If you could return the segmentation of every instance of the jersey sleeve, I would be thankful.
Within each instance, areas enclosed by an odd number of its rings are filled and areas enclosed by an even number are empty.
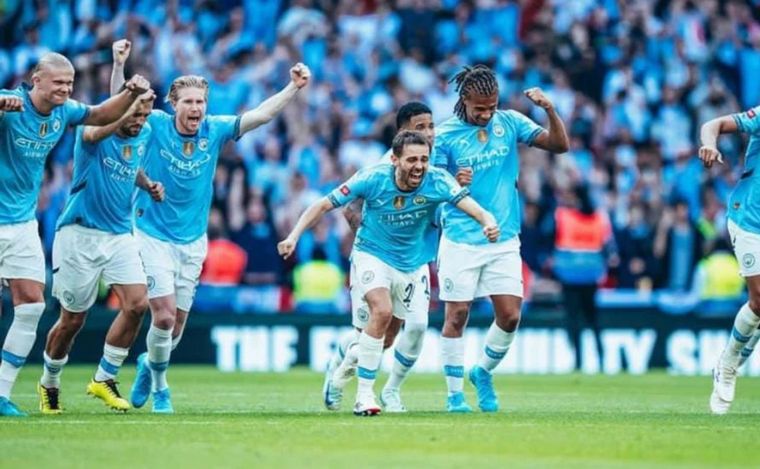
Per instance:
[[[341,207],[359,198],[366,198],[371,181],[371,172],[366,170],[361,170],[344,183],[329,193],[327,197],[334,207]]]
[[[441,170],[435,172],[436,179],[435,184],[436,196],[442,201],[455,205],[459,203],[464,198],[471,194],[468,188],[460,186],[453,176],[452,176],[446,171]]]
[[[542,127],[526,116],[518,112],[510,110],[507,114],[515,131],[518,142],[528,145],[532,145],[536,137],[544,130]]]
[[[220,136],[223,141],[232,140],[238,140],[240,137],[240,125],[241,117],[232,115],[209,116],[209,120],[214,129],[215,133]]]
[[[760,133],[760,106],[752,108],[745,112],[733,114],[732,116],[737,125],[738,128],[741,132],[751,134],[756,134]]]
[[[82,103],[72,99],[69,99],[65,102],[64,107],[65,117],[64,117],[66,124],[74,126],[83,124],[90,113],[90,107]]]

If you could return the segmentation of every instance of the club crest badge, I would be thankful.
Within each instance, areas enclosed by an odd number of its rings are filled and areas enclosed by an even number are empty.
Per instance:
[[[495,136],[500,138],[504,136],[505,132],[505,131],[504,127],[496,123],[493,127],[493,132]]]
[[[198,142],[198,148],[202,151],[206,151],[208,148],[208,139],[204,138],[201,138]]]
[[[61,126],[61,121],[57,119],[54,119],[52,127],[54,132],[58,132],[60,130]]]

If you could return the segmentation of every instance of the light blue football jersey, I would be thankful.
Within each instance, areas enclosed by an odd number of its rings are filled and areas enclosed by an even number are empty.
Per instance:
[[[733,117],[740,131],[750,136],[745,155],[744,170],[740,179],[730,196],[728,207],[728,218],[745,230],[753,233],[760,234],[760,175],[758,165],[760,154],[760,105],[746,112],[734,114]]]
[[[460,187],[451,175],[441,169],[430,167],[419,187],[411,192],[400,191],[395,182],[395,167],[387,164],[378,164],[361,170],[346,182],[331,192],[327,197],[335,207],[343,206],[358,198],[364,199],[362,222],[355,239],[354,248],[375,256],[401,272],[411,272],[430,261],[429,251],[426,246],[425,234],[433,221],[438,205],[444,202],[456,204],[469,194],[468,189]]]
[[[115,134],[95,143],[88,143],[83,140],[84,125],[77,128],[74,150],[74,165],[71,190],[63,211],[58,221],[57,230],[66,225],[75,224],[115,234],[131,233],[133,225],[133,204],[136,176],[146,153],[151,133],[150,125],[146,123],[138,135],[131,138],[122,138]]]
[[[497,220],[500,230],[499,243],[513,238],[519,234],[521,221],[520,204],[517,188],[519,165],[518,142],[530,145],[543,129],[527,117],[515,111],[499,111],[495,113],[487,126],[482,127],[466,123],[454,115],[436,129],[435,165],[446,169],[454,175],[459,168],[470,167],[474,171],[470,188],[471,196],[485,209],[491,212]],[[443,233],[451,241],[464,244],[479,245],[488,243],[479,224],[454,206],[445,205],[443,209]]]
[[[53,109],[49,115],[42,115],[33,106],[29,93],[30,87],[23,85],[15,90],[0,90],[1,94],[23,98],[23,112],[0,112],[0,225],[19,223],[34,219],[46,158],[59,141],[69,125],[78,125],[86,119],[89,113],[89,107],[69,98],[64,104]]]
[[[438,251],[441,233],[440,224],[443,204],[440,204],[437,209],[432,222],[425,232],[424,236],[425,242],[425,256],[423,256],[429,260],[426,262],[431,262],[435,261]],[[392,150],[388,150],[381,159],[379,164],[392,164],[391,156],[392,154]],[[435,161],[434,152],[431,152],[430,162]]]
[[[149,194],[142,191],[138,194],[136,206],[136,224],[139,229],[151,236],[164,241],[181,244],[188,244],[202,237],[206,232],[213,191],[213,179],[218,159],[225,143],[239,137],[240,118],[236,116],[207,116],[201,124],[197,133],[191,136],[181,134],[175,129],[174,116],[155,109],[147,119],[152,129],[152,136],[143,168],[149,177],[164,184],[166,194],[164,201],[158,204],[154,203]]]

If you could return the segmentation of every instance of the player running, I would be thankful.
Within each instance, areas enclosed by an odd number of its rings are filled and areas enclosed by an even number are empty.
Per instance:
[[[429,306],[429,269],[424,236],[434,219],[437,207],[444,202],[450,202],[478,221],[485,239],[492,241],[498,239],[499,229],[492,215],[481,208],[453,178],[443,170],[429,167],[430,142],[422,133],[402,130],[393,140],[392,165],[382,164],[363,169],[327,196],[312,204],[301,216],[289,236],[278,245],[279,252],[286,258],[291,255],[302,233],[332,209],[345,205],[358,198],[364,199],[363,220],[354,243],[351,266],[356,290],[369,307],[369,319],[358,340],[358,386],[354,415],[377,415],[381,409],[376,403],[373,388],[383,349],[384,336],[394,314],[402,319],[414,310],[416,315],[426,314]]]
[[[167,99],[174,110],[173,115],[155,109],[148,117],[153,133],[146,157],[145,173],[165,184],[167,196],[162,204],[153,204],[146,194],[138,196],[136,211],[137,235],[146,270],[152,323],[146,338],[148,351],[138,357],[138,373],[129,398],[135,407],[142,407],[152,394],[154,413],[174,413],[166,376],[171,352],[180,342],[207,250],[206,231],[212,196],[212,182],[217,162],[224,144],[272,120],[310,80],[310,70],[300,62],[290,69],[291,82],[281,91],[242,115],[206,116],[209,85],[207,79],[197,76],[181,76],[172,82]],[[130,51],[130,43],[124,39],[113,44],[114,62],[111,90],[118,89],[123,79],[123,68]]]
[[[434,165],[447,168],[450,173],[471,176],[470,192],[474,199],[497,217],[500,230],[499,242],[487,244],[479,234],[480,228],[457,207],[446,205],[443,210],[443,233],[439,250],[439,269],[440,297],[445,303],[445,319],[441,342],[442,361],[448,389],[447,410],[451,412],[471,412],[463,392],[464,366],[464,345],[463,332],[468,319],[471,302],[476,298],[489,296],[493,304],[495,319],[486,335],[485,346],[476,365],[468,375],[477,391],[480,409],[485,412],[498,411],[498,401],[493,388],[491,372],[506,355],[518,327],[523,293],[519,233],[521,218],[517,182],[519,170],[518,142],[558,153],[567,151],[569,144],[565,128],[552,103],[539,88],[528,89],[525,94],[533,103],[544,109],[548,118],[549,130],[544,129],[525,116],[513,110],[497,110],[499,97],[497,80],[493,72],[483,64],[472,67],[466,67],[453,78],[460,98],[455,107],[455,115],[440,125],[437,131]]]
[[[730,198],[728,209],[728,230],[736,257],[740,265],[740,273],[746,280],[750,300],[740,308],[736,316],[728,343],[722,352],[713,371],[713,389],[710,399],[710,408],[713,414],[724,414],[728,412],[735,396],[737,370],[751,354],[760,334],[757,330],[760,323],[760,265],[757,261],[760,257],[760,201],[754,187],[757,183],[758,173],[758,155],[760,151],[760,105],[746,112],[722,116],[707,122],[702,126],[700,135],[702,145],[699,151],[699,157],[708,169],[717,162],[723,164],[723,158],[717,147],[717,139],[720,134],[741,133],[749,134],[750,138],[746,151],[744,171]]]
[[[424,336],[428,326],[428,310],[417,309],[409,312],[403,320],[393,314],[385,336],[384,349],[389,348],[393,344],[403,322],[403,329],[394,351],[394,359],[390,375],[380,395],[381,404],[386,412],[406,412],[406,408],[401,400],[400,391],[401,386],[420,354],[423,346]],[[369,319],[368,307],[359,294],[359,289],[354,287],[356,279],[351,278],[351,294],[352,324],[355,329],[341,339],[327,367],[323,389],[323,398],[327,410],[339,410],[342,402],[343,388],[354,375],[358,359],[357,352],[357,343],[360,333],[366,326]],[[435,130],[431,109],[421,102],[409,102],[400,107],[395,118],[398,130],[414,130],[422,133],[428,140],[432,148],[434,144]],[[437,252],[440,233],[436,218],[425,233],[426,258],[433,262]],[[363,201],[358,199],[344,207],[344,215],[355,235],[361,223]],[[380,164],[391,164],[392,149],[381,158]]]
[[[107,333],[102,357],[93,380],[87,385],[87,393],[103,400],[108,407],[121,411],[129,410],[130,405],[119,393],[115,378],[137,335],[148,305],[146,279],[137,242],[132,233],[134,186],[144,190],[157,202],[163,199],[163,186],[147,178],[141,168],[149,143],[151,128],[145,124],[152,107],[154,95],[151,91],[147,96],[136,101],[125,115],[115,123],[101,127],[79,126],[77,130],[74,151],[74,166],[71,192],[58,222],[53,249],[53,295],[61,302],[60,318],[49,332],[44,355],[43,374],[37,388],[40,399],[40,409],[43,414],[60,414],[63,409],[60,400],[60,375],[76,336],[84,324],[88,309],[95,303],[100,280],[112,287],[122,307]]]
[[[67,58],[57,53],[49,53],[42,56],[31,75],[31,87],[25,84],[15,90],[0,90],[0,277],[8,282],[14,306],[14,318],[3,342],[0,367],[0,416],[26,416],[10,399],[13,385],[35,341],[38,322],[45,308],[43,293],[45,281],[45,263],[35,213],[46,159],[69,125],[107,125],[117,120],[125,113],[136,98],[149,90],[149,83],[140,76],[133,77],[126,85],[126,89],[97,106],[88,106],[71,99],[75,74],[74,68]]]

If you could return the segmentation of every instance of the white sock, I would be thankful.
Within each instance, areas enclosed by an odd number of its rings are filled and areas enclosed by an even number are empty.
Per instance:
[[[449,395],[463,391],[464,365],[464,338],[455,338],[441,337],[441,350],[442,360],[444,368],[444,372]]]
[[[166,379],[166,375],[172,348],[172,330],[164,330],[151,325],[146,338],[148,353],[148,365],[151,371],[152,379],[152,391],[154,392],[163,390],[169,387]]]
[[[44,363],[43,368],[43,374],[40,380],[40,384],[46,388],[60,388],[60,377],[62,370],[68,359],[68,355],[67,355],[60,359],[52,359],[45,351],[43,354]]]
[[[738,367],[741,367],[747,360],[751,355],[757,343],[760,338],[760,329],[756,329],[752,336],[742,349],[740,355],[740,359]]]
[[[489,372],[493,371],[503,359],[506,355],[515,336],[516,331],[510,332],[505,331],[499,327],[493,321],[486,335],[484,347],[483,351],[477,364]]]
[[[402,331],[394,351],[394,360],[390,376],[385,386],[386,389],[399,389],[411,369],[419,356],[422,349],[427,324],[413,324],[407,323]]]
[[[8,331],[2,348],[0,368],[0,397],[10,398],[12,389],[21,368],[24,364],[36,338],[36,332],[39,320],[45,309],[45,303],[30,303],[19,305],[14,308],[14,319]]]
[[[101,359],[95,375],[95,381],[103,381],[115,379],[121,366],[129,353],[129,349],[113,346],[107,343],[103,347],[103,356]]]
[[[382,356],[384,338],[377,339],[366,334],[366,332],[362,332],[359,338],[358,347],[350,347],[353,349],[358,349],[358,369],[357,374],[358,380],[357,399],[361,396],[374,395],[373,387]]]
[[[721,356],[721,361],[724,366],[738,367],[741,357],[741,351],[749,341],[760,323],[760,319],[749,307],[748,303],[745,303],[740,309],[736,316],[733,328],[727,344]]]

